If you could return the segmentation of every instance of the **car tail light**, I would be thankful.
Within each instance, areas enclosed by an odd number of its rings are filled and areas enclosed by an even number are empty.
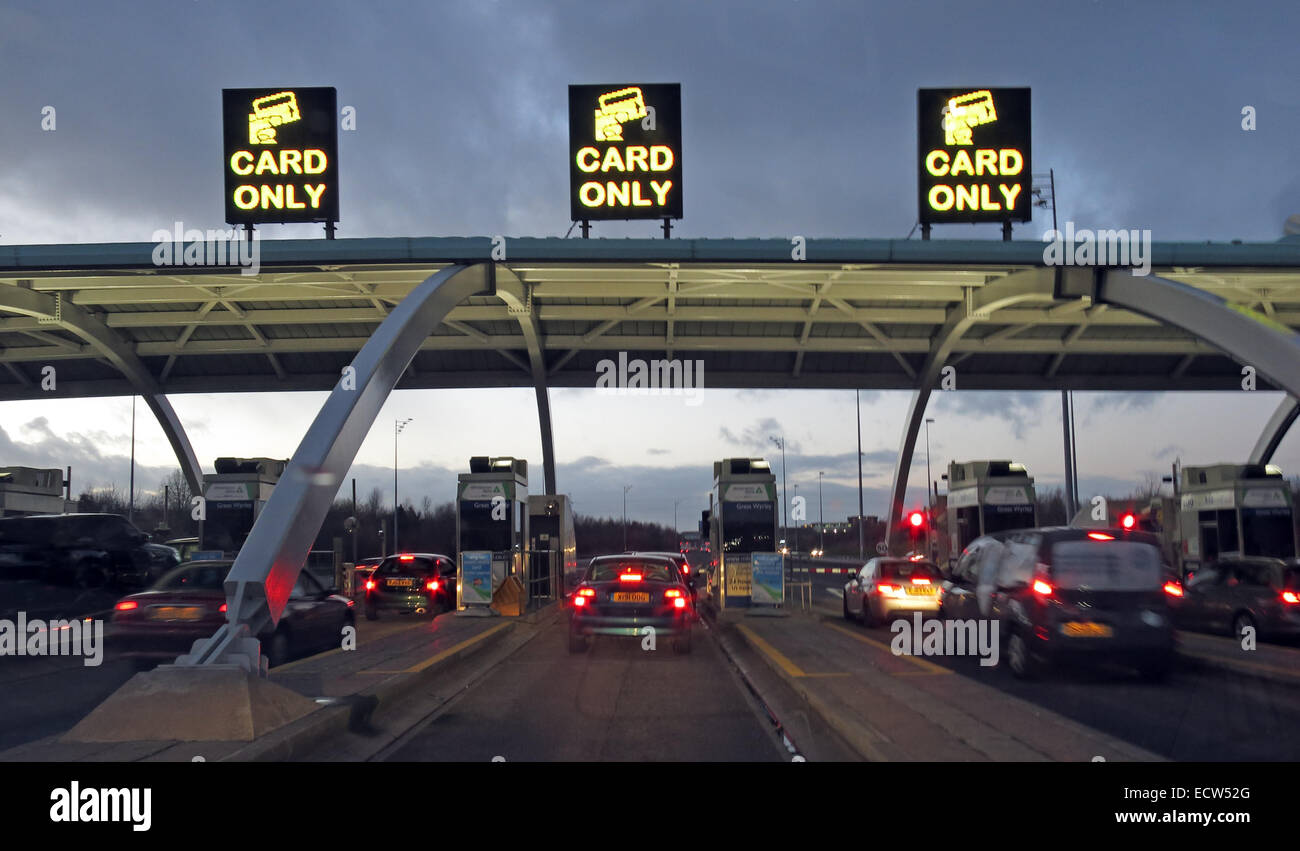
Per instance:
[[[587,604],[588,598],[584,596],[575,596],[573,602],[575,607],[582,607]]]
[[[884,596],[899,596],[904,593],[902,587],[889,584],[877,584],[877,592]]]
[[[368,579],[365,583],[365,590],[373,590],[376,586],[375,580]]]
[[[1087,536],[1092,540],[1103,541],[1113,541],[1115,536],[1100,532],[1089,532]]]
[[[399,555],[399,561],[406,562],[414,561],[415,557],[412,555]]]
[[[219,607],[219,613],[226,613],[228,610],[228,604],[224,603]]]
[[[931,584],[931,579],[924,577],[913,577],[911,580],[912,584],[917,585],[927,585]]]
[[[581,607],[586,605],[589,600],[595,598],[595,589],[584,587],[578,589],[574,596],[573,602],[576,607]]]
[[[665,591],[665,598],[677,598],[682,597],[682,591],[679,589],[669,589]]]
[[[431,579],[426,584],[426,588],[431,591],[435,591],[435,592],[439,589],[440,585],[439,581],[436,579]]]
[[[690,566],[688,565],[683,565],[682,570],[683,574],[685,575],[689,575],[690,571]]]
[[[621,582],[639,582],[643,580],[643,575],[638,573],[622,573],[619,578]]]
[[[685,598],[681,597],[674,598],[674,607],[678,609],[682,609],[686,608],[686,602]]]
[[[1293,591],[1283,591],[1281,596],[1285,603],[1294,604],[1300,603],[1300,595]]]
[[[1163,589],[1166,594],[1173,597],[1180,597],[1184,596],[1184,591],[1180,583],[1171,580],[1164,584]]]
[[[1035,573],[1031,585],[1033,592],[1042,597],[1050,597],[1054,590],[1048,578],[1048,565],[1040,562],[1036,566]]]
[[[130,600],[122,601],[116,604],[115,609],[118,611],[131,611],[136,609],[140,606],[138,602]]]

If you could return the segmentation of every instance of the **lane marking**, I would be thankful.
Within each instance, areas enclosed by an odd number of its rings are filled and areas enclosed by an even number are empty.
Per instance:
[[[736,628],[741,631],[753,645],[766,655],[791,677],[796,678],[815,678],[849,676],[847,672],[810,673],[806,672],[748,627],[739,623]]]
[[[1253,662],[1217,655],[1190,651],[1183,649],[1178,652],[1184,655],[1212,662],[1225,663],[1228,668],[1241,668],[1258,670],[1281,675],[1288,681],[1293,681],[1299,677],[1294,669],[1281,667],[1259,662]]]
[[[273,673],[282,672],[304,663],[320,660],[345,651],[340,647],[293,661],[271,669]],[[422,626],[421,622],[415,622],[408,624],[404,624],[396,628],[383,632],[375,636],[368,636],[368,640],[377,640]]]
[[[892,656],[910,662],[920,667],[923,671],[907,672],[901,672],[895,675],[901,676],[908,675],[914,676],[922,674],[933,675],[939,675],[952,674],[952,671],[925,659],[910,655],[897,655],[893,653],[892,648],[888,645],[867,637],[855,631],[830,623],[824,623],[827,627],[855,639],[888,652]]]
[[[489,637],[511,625],[508,620],[480,634],[458,644],[406,669],[404,673],[416,673],[423,670],[455,653]]]

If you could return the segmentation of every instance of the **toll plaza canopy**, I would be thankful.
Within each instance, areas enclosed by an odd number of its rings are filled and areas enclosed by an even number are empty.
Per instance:
[[[1033,241],[808,240],[805,261],[792,260],[792,241],[783,239],[507,239],[496,269],[511,272],[513,296],[472,295],[432,329],[398,388],[535,386],[533,357],[540,357],[548,386],[592,387],[605,357],[704,359],[707,387],[916,388],[927,361],[956,312],[972,320],[950,342],[944,364],[957,367],[957,389],[1238,390],[1243,356],[1230,357],[1202,336],[1092,294],[1055,299],[1052,268],[1043,266],[1044,243]],[[145,377],[163,393],[329,389],[392,308],[419,283],[452,263],[492,263],[495,244],[487,237],[259,241],[259,274],[243,277],[235,267],[154,266],[154,243],[0,246],[0,400],[137,394]],[[1231,310],[1254,312],[1291,332],[1300,327],[1300,241],[1249,244],[1154,243],[1150,273],[1214,296]],[[56,391],[42,390],[42,368],[57,367]],[[980,302],[979,294],[1009,283],[1008,296]],[[144,376],[123,368],[121,358],[135,359]],[[1258,389],[1278,389],[1262,373]]]

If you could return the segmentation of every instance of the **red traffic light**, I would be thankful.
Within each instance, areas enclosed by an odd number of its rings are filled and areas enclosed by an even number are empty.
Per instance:
[[[923,513],[918,511],[914,511],[909,516],[909,523],[914,528],[919,528],[924,525],[925,519]]]
[[[1125,513],[1121,519],[1121,524],[1124,529],[1131,530],[1136,527],[1136,517],[1131,513]]]

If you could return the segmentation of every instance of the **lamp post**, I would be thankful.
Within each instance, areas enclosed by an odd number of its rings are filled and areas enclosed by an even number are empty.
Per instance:
[[[926,456],[927,470],[927,520],[926,524],[927,556],[932,555],[931,527],[933,523],[933,484],[931,478],[929,425],[936,421],[932,418],[926,418],[925,422],[926,430],[926,444],[927,452]]]
[[[632,489],[632,485],[625,485],[623,489],[623,535],[624,551],[627,551],[628,547],[627,542],[627,516],[626,497],[628,492]]]
[[[394,446],[394,509],[393,532],[390,544],[396,554],[398,543],[398,516],[399,512],[398,491],[398,436],[401,432],[412,419],[413,418],[395,419]]]
[[[824,558],[824,518],[822,508],[823,503],[822,498],[822,479],[824,475],[824,471],[819,471],[819,516],[820,538],[819,549]]]
[[[797,523],[794,528],[794,546],[791,552],[798,553],[798,535],[799,527]],[[793,499],[797,502],[797,491],[799,486],[797,482],[793,487],[794,489],[794,495]]]

